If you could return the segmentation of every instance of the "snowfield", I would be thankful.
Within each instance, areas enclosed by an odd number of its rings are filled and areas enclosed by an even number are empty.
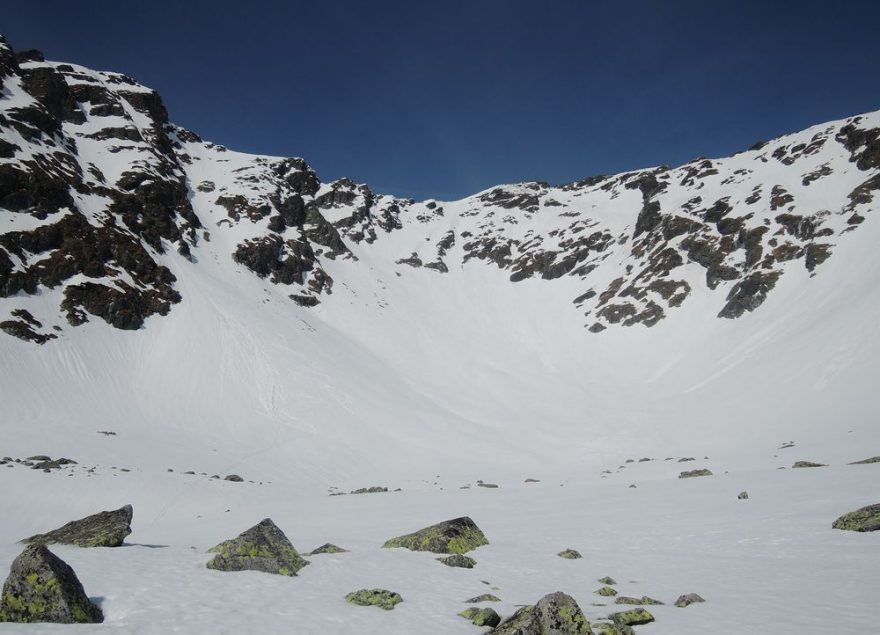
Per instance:
[[[14,461],[0,465],[0,571],[4,576],[25,538],[99,511],[134,505],[133,532],[121,548],[52,547],[75,571],[106,617],[101,625],[0,624],[1,633],[477,633],[478,629],[457,615],[470,597],[493,592],[501,618],[555,590],[573,595],[591,622],[621,608],[593,592],[611,575],[621,595],[657,597],[656,623],[635,628],[644,634],[879,632],[880,532],[861,534],[831,529],[839,515],[880,501],[880,464],[847,465],[880,454],[877,388],[880,366],[880,231],[876,198],[851,204],[851,194],[877,170],[858,168],[836,133],[845,122],[823,124],[727,159],[609,177],[607,185],[505,185],[512,197],[540,192],[540,205],[510,208],[492,190],[455,202],[408,202],[378,196],[369,216],[333,232],[350,252],[336,254],[309,231],[355,217],[364,191],[325,183],[306,197],[319,220],[271,228],[268,213],[255,219],[216,203],[220,194],[240,194],[256,205],[282,189],[277,158],[241,154],[194,139],[132,105],[150,91],[127,79],[70,66],[65,82],[83,82],[122,113],[60,126],[89,165],[72,207],[41,218],[0,208],[0,238],[83,214],[90,225],[127,225],[107,211],[114,184],[131,168],[179,182],[202,226],[178,232],[175,244],[163,235],[158,250],[129,227],[114,238],[117,249],[131,239],[171,272],[181,300],[134,330],[115,329],[95,314],[75,328],[60,305],[68,289],[83,282],[153,292],[112,258],[104,277],[75,274],[0,298],[0,320],[26,309],[56,338],[41,345],[0,333],[0,457],[63,456],[77,462],[47,474]],[[297,577],[207,570],[208,549],[270,517],[303,554],[329,541],[351,552],[315,555]],[[712,284],[700,250],[683,248],[684,240],[703,237],[711,248],[732,237],[704,218],[723,193],[744,236],[757,236],[778,279],[764,301],[734,320],[717,317],[743,276],[758,269],[741,245],[716,255],[731,268]],[[389,538],[464,514],[476,521],[491,543],[469,554],[479,563],[471,570],[445,567],[430,554],[380,548]],[[271,235],[321,251],[299,283],[276,284],[231,257],[243,243]],[[624,284],[667,275],[649,262],[657,245],[685,255],[673,274],[688,290],[683,304],[617,293]],[[581,253],[592,268],[554,276],[539,268],[513,283],[535,256],[570,257],[573,239],[606,231],[605,246]],[[699,229],[641,248],[666,230],[633,231],[656,195],[666,219],[701,219]],[[638,312],[656,300],[664,315],[652,326],[622,324],[600,310],[606,290]],[[17,149],[0,166],[17,165],[68,146],[2,131]],[[345,594],[364,587],[396,590],[405,600],[392,611],[347,604]],[[0,109],[41,108],[14,73],[5,77]],[[516,245],[525,260],[501,265],[481,251],[496,240]],[[140,142],[95,138],[110,124],[136,127]],[[24,271],[43,255],[9,248],[12,273]],[[830,256],[812,269],[804,263],[819,240],[829,241]],[[795,210],[815,225],[787,230],[783,212]],[[352,194],[351,201],[319,207],[316,197],[331,192]],[[332,293],[308,288],[320,271],[332,277]],[[790,151],[818,138],[828,142],[785,163]],[[676,609],[677,596],[698,592],[707,602]],[[389,487],[388,493],[330,496],[370,485]],[[863,128],[880,127],[880,112],[859,117]],[[706,468],[714,475],[680,480],[679,472]],[[290,296],[303,292],[318,305],[301,307]],[[826,468],[791,469],[798,460],[821,462]],[[555,555],[569,547],[584,558],[566,561]],[[438,244],[451,232],[457,239],[439,256]],[[58,64],[29,61],[23,74]],[[420,265],[441,257],[446,273]],[[310,173],[286,166],[288,181]],[[706,199],[687,207],[698,189]]]

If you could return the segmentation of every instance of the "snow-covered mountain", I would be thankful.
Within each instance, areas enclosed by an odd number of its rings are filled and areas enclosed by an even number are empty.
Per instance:
[[[195,542],[191,509],[217,520],[230,496],[250,512],[279,515],[261,506],[281,498],[219,488],[271,486],[313,494],[379,483],[430,492],[440,510],[470,514],[467,503],[443,497],[480,478],[513,484],[533,475],[570,484],[586,478],[621,487],[642,478],[670,497],[680,465],[671,458],[708,457],[690,465],[746,475],[756,483],[777,476],[779,445],[793,439],[813,459],[839,464],[880,453],[875,390],[880,352],[876,317],[880,303],[880,226],[873,214],[880,203],[880,111],[814,126],[727,157],[593,177],[558,186],[537,182],[501,185],[458,201],[417,201],[379,194],[346,178],[324,183],[304,159],[243,155],[172,124],[158,94],[124,75],[44,60],[38,51],[15,52],[0,42],[0,455],[70,457],[93,471],[71,467],[68,484],[42,472],[14,477],[28,492],[6,491],[6,507],[27,518],[49,522],[133,501],[154,522],[159,540],[178,535]],[[333,511],[323,496],[313,504],[337,523],[355,523],[363,508]],[[854,506],[866,490],[844,474],[836,480]],[[675,632],[706,632],[707,623],[674,618]],[[228,484],[208,478],[235,472],[254,483]],[[802,514],[825,513],[829,489]],[[4,537],[41,530],[21,520]],[[422,500],[409,509],[430,521],[429,505]],[[410,512],[382,504],[382,513],[400,519]],[[541,595],[526,575],[515,588]],[[30,508],[37,491],[52,511]],[[469,632],[466,624],[421,632]],[[798,489],[787,481],[774,504]],[[478,505],[501,513],[499,503],[480,498]],[[808,593],[801,602],[809,611],[820,603]],[[627,457],[659,460],[625,467]],[[612,501],[618,490],[602,490],[597,499]],[[384,532],[371,516],[368,532]]]

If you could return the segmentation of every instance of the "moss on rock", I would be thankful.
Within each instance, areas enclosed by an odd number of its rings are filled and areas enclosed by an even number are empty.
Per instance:
[[[631,626],[646,624],[654,621],[654,617],[650,612],[643,608],[638,608],[630,610],[616,613],[609,616],[615,624]]]
[[[133,515],[133,509],[131,505],[126,505],[121,508],[113,511],[105,511],[77,520],[69,522],[60,528],[44,534],[38,534],[22,540],[23,543],[34,544],[68,544],[86,548],[93,547],[119,547],[131,532],[130,526]]]
[[[494,635],[545,635],[549,634],[560,635],[592,635],[592,630],[589,622],[574,599],[565,593],[557,592],[542,597],[534,606],[527,606],[520,609],[507,620],[490,632]]]
[[[610,597],[616,596],[618,593],[615,589],[609,586],[604,586],[593,592],[601,596]]]
[[[568,548],[562,551],[557,554],[560,558],[567,559],[579,559],[583,556],[576,550]]]
[[[834,521],[832,527],[836,529],[861,532],[868,532],[880,530],[880,503],[866,506],[855,511],[844,514]]]
[[[76,623],[99,623],[103,621],[103,615],[100,609],[91,603],[73,569],[42,544],[35,544],[27,547],[13,562],[9,576],[4,584],[0,601],[0,622],[30,623],[35,622]]]
[[[377,606],[385,610],[391,610],[399,603],[403,601],[402,597],[398,593],[382,589],[377,588],[375,589],[361,589],[347,594],[345,598],[347,602],[362,606]]]
[[[286,536],[271,520],[267,518],[233,539],[224,541],[208,551],[218,554],[206,564],[207,568],[223,571],[236,571],[251,570],[296,577],[298,571],[310,563],[301,557]]]
[[[492,608],[479,608],[471,607],[457,614],[471,621],[474,625],[482,627],[484,626],[495,627],[500,623],[500,617]]]
[[[463,554],[476,548],[489,543],[482,531],[469,517],[461,517],[451,520],[442,522],[422,529],[413,533],[390,539],[384,543],[383,548],[394,548],[401,547],[416,551],[428,551],[436,553]]]

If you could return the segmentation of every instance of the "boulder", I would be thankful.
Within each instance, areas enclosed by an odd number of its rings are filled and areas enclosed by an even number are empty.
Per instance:
[[[428,551],[436,553],[463,554],[476,548],[490,543],[482,532],[470,517],[462,517],[442,522],[422,529],[416,532],[390,539],[384,543],[383,548],[403,547],[415,551]]]
[[[675,602],[675,606],[681,608],[687,607],[691,604],[696,603],[701,603],[706,601],[702,597],[695,593],[690,593],[681,595]]]
[[[494,635],[592,635],[590,624],[573,598],[564,593],[557,592],[545,596],[534,605],[521,608],[508,619],[490,632]]]
[[[592,626],[597,635],[635,635],[635,631],[630,626],[608,622],[595,622]]]
[[[698,470],[685,471],[681,472],[678,478],[680,479],[697,477],[708,476],[714,475],[711,471],[707,469],[696,469]]]
[[[817,463],[810,461],[796,461],[792,466],[792,468],[806,468],[823,467],[828,466],[825,464]]]
[[[378,606],[385,610],[391,610],[399,603],[403,601],[402,597],[398,593],[382,589],[363,589],[347,594],[345,598],[347,602],[363,606]]]
[[[494,627],[500,623],[500,617],[492,608],[479,608],[471,607],[457,614],[469,620],[475,625],[481,627],[485,626]]]
[[[491,594],[484,594],[471,598],[465,601],[467,603],[494,602],[500,602],[501,599]]]
[[[447,566],[459,568],[464,568],[471,569],[477,564],[476,560],[467,556],[459,554],[452,554],[454,555],[436,559]]]
[[[9,575],[3,587],[2,601],[0,605],[0,622],[28,623],[33,622],[78,623],[103,623],[103,612],[88,599],[82,585],[71,567],[55,555],[43,544],[28,545],[13,562]]]
[[[742,491],[738,496],[739,501],[740,500],[745,500],[749,499],[749,495],[747,491]]]
[[[610,597],[616,596],[618,592],[612,587],[608,586],[604,586],[593,592],[601,596]]]
[[[832,527],[836,529],[861,532],[868,532],[880,530],[880,503],[866,506],[855,511],[844,514],[834,521]]]
[[[615,603],[621,605],[662,605],[663,603],[647,596],[642,596],[641,598],[637,598],[626,596],[620,596],[615,599]]]
[[[613,585],[617,584],[615,580],[609,576],[605,576],[605,577],[599,579],[598,582],[605,585]]]
[[[330,543],[326,543],[309,553],[309,555],[330,554],[346,553],[349,551]]]
[[[569,548],[557,554],[560,558],[567,559],[579,559],[583,557],[578,551]]]
[[[210,569],[222,571],[237,571],[250,570],[289,576],[296,576],[298,571],[310,563],[301,557],[286,536],[268,517],[235,538],[221,543],[208,551],[218,554],[205,565]]]
[[[67,544],[82,547],[117,547],[123,544],[124,539],[131,533],[131,523],[133,515],[133,509],[131,505],[126,505],[117,510],[101,512],[81,519],[69,522],[60,528],[44,534],[38,534],[25,539],[21,542],[32,544]]]
[[[654,621],[653,615],[645,609],[641,607],[626,611],[615,613],[609,616],[615,624],[627,626],[632,626],[646,624]]]

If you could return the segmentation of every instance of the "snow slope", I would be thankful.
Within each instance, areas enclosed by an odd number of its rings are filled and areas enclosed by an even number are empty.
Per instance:
[[[88,309],[89,320],[75,328],[60,305],[74,286],[95,280],[113,289],[160,290],[114,260],[102,277],[79,272],[58,284],[0,297],[3,315],[23,308],[59,337],[42,345],[0,334],[1,457],[71,457],[79,464],[47,475],[16,463],[0,467],[0,571],[18,554],[17,539],[99,510],[134,504],[132,545],[116,550],[58,549],[106,611],[107,623],[82,632],[323,632],[473,633],[474,627],[455,615],[465,599],[497,586],[502,616],[557,589],[572,594],[592,620],[612,609],[592,606],[597,577],[612,575],[625,595],[648,594],[671,604],[680,593],[698,592],[709,601],[687,609],[656,607],[657,623],[640,630],[661,633],[768,631],[779,633],[866,632],[876,631],[877,537],[831,531],[837,515],[876,501],[877,465],[846,466],[880,452],[876,393],[880,264],[875,200],[854,203],[851,194],[878,170],[857,167],[854,152],[837,138],[845,127],[880,128],[880,112],[818,126],[730,158],[648,170],[573,185],[516,184],[453,202],[413,202],[375,195],[349,182],[319,183],[312,193],[293,192],[310,169],[275,158],[240,154],[203,141],[134,108],[118,90],[151,94],[131,81],[74,66],[61,72],[68,83],[99,84],[124,106],[124,115],[87,115],[33,141],[9,132],[19,151],[1,163],[20,166],[73,140],[82,183],[71,205],[41,219],[28,212],[0,209],[0,232],[32,232],[67,215],[83,214],[94,225],[110,221],[172,275],[180,298],[133,330],[114,328]],[[352,553],[317,556],[297,579],[207,571],[205,549],[270,516],[301,550],[332,540]],[[471,572],[442,567],[429,555],[378,550],[384,539],[464,513],[473,517],[490,539]],[[112,210],[127,171],[181,186],[198,224],[180,210],[155,245]],[[242,244],[278,236],[286,241],[277,260],[306,245],[317,252],[298,282],[278,283],[232,257]],[[717,318],[748,274],[779,271],[773,290],[737,319]],[[389,613],[347,605],[343,595],[364,585],[397,589],[406,601]],[[303,198],[318,214],[270,232],[280,195]],[[741,224],[736,233],[723,233],[705,210],[725,198]],[[3,111],[35,103],[15,74],[5,81]],[[87,138],[109,127],[132,126],[143,140],[125,143]],[[734,239],[761,227],[762,266]],[[385,494],[329,497],[330,487],[345,491],[370,484],[403,489]],[[672,280],[688,291],[678,306],[646,281]],[[8,250],[16,272],[29,271],[41,254]],[[813,268],[804,265],[816,244],[830,244],[830,256]],[[675,268],[656,265],[663,248],[685,255]],[[714,477],[679,481],[680,470],[709,467]],[[777,470],[801,459],[832,464],[813,470]],[[580,550],[585,559],[565,562],[554,555],[567,546]],[[220,195],[246,198],[235,213],[217,201]],[[602,307],[642,316],[630,327]],[[593,232],[601,235],[585,250],[571,242]],[[694,225],[677,236],[669,225],[683,217]],[[802,179],[825,166],[831,171],[806,186]],[[244,476],[244,484],[209,478],[233,473]],[[316,306],[299,306],[291,294],[320,300]],[[497,491],[474,487],[478,478],[502,485]],[[651,226],[651,201],[666,219]],[[57,63],[29,61],[27,68],[60,68]],[[790,232],[780,213],[800,215]],[[451,231],[456,241],[440,252],[437,247]],[[57,632],[57,626],[32,626],[27,632]],[[509,256],[492,255],[493,246],[508,245]],[[23,632],[20,626],[0,624],[0,632]],[[576,265],[552,269],[570,255]],[[446,272],[423,266],[439,260]]]

